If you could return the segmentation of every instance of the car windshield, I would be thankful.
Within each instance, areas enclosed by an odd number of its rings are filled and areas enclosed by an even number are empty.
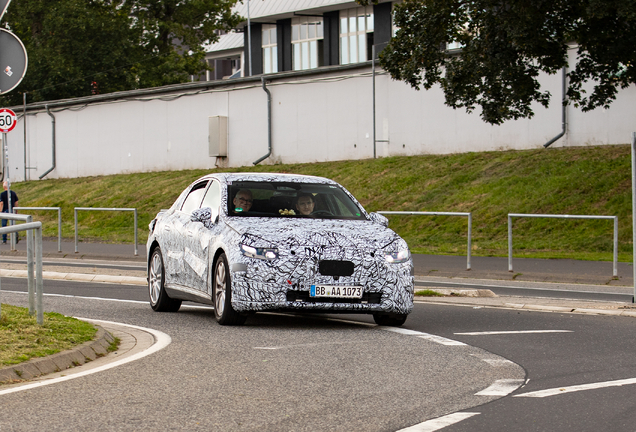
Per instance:
[[[228,185],[228,215],[242,217],[296,218],[343,219],[367,220],[362,210],[341,187],[332,184],[277,182],[239,182],[235,181]]]

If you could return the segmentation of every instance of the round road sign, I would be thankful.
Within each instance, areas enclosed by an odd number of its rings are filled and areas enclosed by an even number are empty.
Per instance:
[[[0,133],[6,133],[11,131],[15,126],[17,122],[17,117],[15,113],[10,109],[2,108],[0,111]]]
[[[26,73],[28,61],[27,53],[20,39],[12,33],[7,30],[0,28],[0,60],[0,95],[6,94],[15,88],[22,80]]]

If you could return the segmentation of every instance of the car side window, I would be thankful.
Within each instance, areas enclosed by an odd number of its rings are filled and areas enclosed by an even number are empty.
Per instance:
[[[221,192],[219,183],[215,181],[212,181],[204,198],[203,199],[202,208],[207,207],[211,208],[211,218],[213,222],[219,213],[219,209],[221,201]]]
[[[205,192],[205,188],[209,182],[207,180],[197,184],[191,189],[182,206],[181,209],[182,212],[190,214],[194,210],[199,208],[202,201],[203,195]]]

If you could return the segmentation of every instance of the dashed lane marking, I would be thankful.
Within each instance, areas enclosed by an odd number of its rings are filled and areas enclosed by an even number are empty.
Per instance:
[[[400,334],[416,336],[430,341],[444,345],[451,346],[466,346],[466,344],[461,342],[439,336],[417,331],[407,329],[392,327],[382,327],[378,327],[387,331],[395,332]]]
[[[509,394],[518,388],[526,382],[522,379],[502,379],[496,381],[485,389],[475,394],[477,396],[505,396]]]
[[[467,335],[471,336],[490,335],[495,335],[518,334],[531,334],[554,333],[568,333],[573,331],[567,330],[524,330],[520,331],[495,331],[473,332],[463,332],[453,333],[456,335]]]
[[[597,389],[620,386],[636,384],[636,378],[629,379],[626,379],[602,382],[579,385],[564,387],[542,390],[515,395],[514,397],[527,397],[540,398],[569,393],[573,392]]]
[[[481,413],[469,412],[458,412],[434,419],[430,420],[402,429],[396,432],[433,432],[480,414]]]

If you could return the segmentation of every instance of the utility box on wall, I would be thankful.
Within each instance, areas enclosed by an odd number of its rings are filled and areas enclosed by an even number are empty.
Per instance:
[[[209,157],[227,157],[228,131],[227,124],[228,118],[225,116],[211,116],[209,119]]]

